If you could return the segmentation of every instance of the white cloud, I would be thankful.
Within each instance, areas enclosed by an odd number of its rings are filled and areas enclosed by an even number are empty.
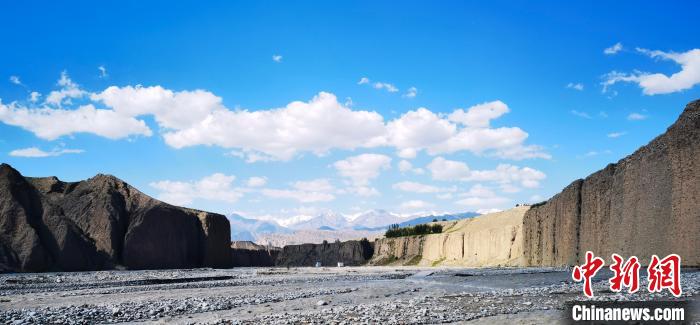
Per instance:
[[[645,95],[652,95],[673,93],[689,89],[700,83],[700,49],[693,49],[683,53],[667,52],[637,48],[637,52],[647,55],[652,58],[662,60],[668,60],[676,63],[681,66],[681,70],[669,76],[661,73],[650,73],[638,71],[631,73],[624,73],[613,71],[605,75],[602,83],[604,93],[611,86],[619,82],[630,82],[637,83]]]
[[[156,121],[162,128],[182,130],[194,127],[210,118],[218,112],[227,111],[222,104],[221,99],[210,92],[202,90],[186,91],[175,92],[159,86],[146,87],[138,86],[134,87],[130,86],[122,87],[111,86],[101,92],[91,96],[91,100],[101,102],[120,115],[134,117],[146,115],[153,115]]]
[[[160,191],[157,197],[161,200],[176,205],[189,205],[196,199],[216,201],[221,201],[229,203],[234,203],[244,194],[233,187],[235,176],[216,173],[195,181],[186,182],[165,180],[149,183],[150,186]]]
[[[369,78],[365,77],[362,77],[358,82],[357,84],[360,85],[367,84],[371,83],[370,82]]]
[[[480,184],[476,184],[468,191],[459,196],[464,197],[454,203],[476,209],[493,209],[508,203],[511,199],[499,196],[492,190]]]
[[[581,112],[576,110],[572,110],[569,112],[574,115],[579,117],[587,119],[591,119],[592,118],[589,114],[585,112]]]
[[[360,148],[393,147],[401,158],[415,158],[422,150],[430,155],[468,151],[475,154],[517,160],[532,158],[551,158],[540,146],[524,144],[529,134],[517,127],[490,127],[491,121],[510,111],[504,103],[497,101],[477,105],[465,110],[460,109],[447,116],[436,114],[425,108],[410,111],[386,123],[381,115],[373,111],[355,110],[341,104],[333,94],[322,92],[307,102],[295,101],[281,108],[255,110],[231,109],[224,106],[221,98],[206,90],[174,91],[158,86],[145,87],[141,86],[109,87],[98,93],[89,93],[81,89],[63,72],[59,81],[60,90],[52,91],[44,106],[28,108],[15,103],[8,105],[0,104],[0,121],[29,130],[40,138],[52,140],[59,137],[79,133],[90,133],[113,139],[118,139],[136,135],[151,136],[152,130],[146,125],[145,118],[153,118],[167,145],[177,149],[192,146],[216,146],[230,150],[228,155],[244,158],[249,162],[292,159],[304,153],[324,155],[335,149],[353,150]],[[83,97],[93,102],[77,107],[69,99]],[[72,105],[64,109],[61,105]]]
[[[335,198],[334,194],[319,192],[310,192],[297,190],[277,189],[264,189],[260,192],[267,197],[291,199],[296,200],[303,203],[325,202],[334,200]]]
[[[387,124],[388,143],[397,148],[399,156],[403,158],[414,158],[419,150],[426,150],[428,154],[433,155],[463,151],[468,151],[478,154],[486,154],[507,159],[550,158],[539,146],[527,146],[523,144],[528,134],[519,128],[511,127],[489,128],[490,121],[504,114],[509,111],[508,107],[500,101],[496,101],[473,106],[466,111],[460,109],[456,110],[445,119],[425,108],[420,108],[414,111],[410,111]]]
[[[118,139],[133,135],[151,136],[152,132],[146,125],[144,121],[121,115],[112,110],[96,109],[91,103],[72,110],[47,108],[27,108],[18,106],[14,103],[7,105],[0,104],[0,121],[7,124],[21,127],[33,133],[40,138],[48,140],[54,140],[62,136],[78,133],[90,133],[111,139]]]
[[[380,193],[376,188],[367,186],[352,186],[345,188],[344,191],[345,192],[356,195],[362,197],[371,197],[378,196],[381,194]]]
[[[407,92],[403,95],[403,97],[410,98],[414,98],[416,97],[418,93],[418,89],[415,87],[410,87]]]
[[[199,145],[213,145],[229,148],[241,149],[246,155],[261,154],[277,160],[289,160],[300,152],[309,151],[319,154],[324,154],[334,148],[351,149],[376,145],[384,133],[383,117],[374,112],[352,110],[339,103],[334,95],[327,93],[321,93],[309,102],[293,102],[283,108],[255,111],[234,111],[223,109],[215,110],[190,127],[164,133],[166,143],[173,147],[178,148]]]
[[[373,88],[381,90],[382,89],[384,89],[391,93],[397,92],[400,90],[392,84],[388,83],[380,82],[375,82],[372,86],[373,86]]]
[[[292,186],[296,189],[301,191],[314,192],[329,192],[334,190],[334,186],[330,182],[328,179],[316,179],[308,181],[298,181],[293,183]]]
[[[572,89],[579,91],[583,91],[584,89],[584,85],[580,83],[568,83],[565,88]]]
[[[109,76],[108,75],[107,71],[105,67],[101,65],[102,66],[98,66],[99,73],[99,77],[101,78],[105,78]]]
[[[528,188],[535,188],[539,186],[540,182],[546,178],[546,175],[541,171],[527,167],[520,167],[508,164],[499,164],[494,170],[472,170],[463,162],[448,160],[441,157],[437,157],[426,167],[431,171],[433,180],[452,181],[476,181],[481,182],[486,181],[493,182],[503,185],[511,185],[516,184]],[[513,187],[506,187],[509,191],[513,191]]]
[[[38,101],[41,96],[41,94],[39,92],[33,91],[30,94],[30,96],[29,101],[33,103],[39,102]]]
[[[626,132],[612,132],[607,134],[607,137],[612,138],[617,138],[622,136],[626,134]]]
[[[471,175],[471,171],[467,165],[467,164],[458,161],[448,160],[441,157],[436,157],[428,164],[427,168],[431,173],[434,180],[452,181],[459,180],[466,180]]]
[[[248,187],[258,187],[265,186],[267,183],[267,178],[265,177],[258,177],[254,176],[249,178],[246,183]]]
[[[63,71],[60,78],[56,84],[62,88],[60,90],[52,91],[49,94],[46,98],[46,103],[60,107],[63,104],[71,104],[71,98],[81,98],[87,96],[88,92],[80,88],[79,85],[71,80],[66,71]]]
[[[605,154],[610,154],[613,152],[610,150],[606,150],[600,151],[592,150],[587,152],[582,156],[578,156],[578,158],[585,158],[592,157]]]
[[[53,157],[62,155],[67,154],[76,154],[83,153],[85,150],[75,149],[60,149],[56,148],[51,151],[44,151],[36,147],[31,147],[29,148],[19,149],[11,151],[8,155],[15,157],[40,158],[49,157]]]
[[[437,195],[436,194],[436,198],[443,200],[446,200],[454,198],[452,193],[442,193]]]
[[[434,206],[433,204],[425,201],[419,200],[412,200],[401,203],[400,208],[406,210],[411,210],[424,209],[429,208]]]
[[[471,106],[466,112],[462,109],[458,109],[449,115],[449,121],[460,123],[468,127],[483,128],[488,128],[490,125],[490,121],[510,112],[510,110],[506,104],[501,101],[493,101]]]
[[[406,160],[401,160],[398,164],[398,168],[400,172],[404,173],[409,171],[414,173],[420,175],[424,174],[424,170],[421,168],[413,168],[413,167],[412,163]]]
[[[276,54],[272,56],[272,60],[277,63],[281,63],[283,58],[283,56],[282,55],[278,55]]]
[[[604,49],[604,54],[609,55],[613,55],[617,53],[623,49],[623,47],[621,43],[619,42],[609,47]]]
[[[361,155],[349,157],[343,160],[337,161],[333,165],[341,176],[350,179],[355,186],[363,186],[368,184],[370,180],[379,176],[381,170],[385,170],[390,169],[391,163],[391,158],[387,156],[379,154],[361,154]]]
[[[456,191],[456,188],[442,188],[434,186],[416,182],[406,181],[393,184],[392,189],[398,190],[406,192],[419,193],[431,193],[448,192],[452,192]]]
[[[13,75],[9,77],[10,82],[16,85],[23,85],[19,77],[20,76],[18,76]]]
[[[635,121],[644,120],[648,118],[648,116],[640,113],[630,113],[627,117],[627,119],[631,121]]]

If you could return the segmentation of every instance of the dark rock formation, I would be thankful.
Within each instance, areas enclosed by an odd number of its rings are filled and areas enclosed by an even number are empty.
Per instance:
[[[374,248],[372,243],[366,240],[351,240],[351,241],[315,244],[288,245],[284,247],[277,258],[276,263],[277,266],[314,266],[316,262],[320,262],[322,266],[337,266],[338,261],[347,266],[355,266],[365,264],[372,256]]]
[[[683,266],[700,266],[700,100],[689,103],[679,118],[667,131],[616,164],[612,164],[582,180],[578,180],[542,205],[532,207],[526,214],[523,222],[525,237],[525,255],[529,265],[564,265],[581,264],[585,258],[585,252],[590,250],[610,263],[612,252],[627,257],[634,255],[646,264],[653,253],[661,257],[673,253],[681,255]]]
[[[0,269],[18,271],[65,271],[98,270],[122,267],[133,269],[208,267],[230,267],[230,232],[228,220],[221,215],[177,207],[153,199],[113,176],[99,175],[85,181],[71,183],[63,182],[54,177],[38,178],[26,178],[7,164],[1,164],[0,169]]]
[[[279,253],[280,253],[280,248],[276,247],[268,247],[256,244],[249,241],[235,241],[231,243],[231,250],[233,265],[235,267],[259,267],[274,266]]]

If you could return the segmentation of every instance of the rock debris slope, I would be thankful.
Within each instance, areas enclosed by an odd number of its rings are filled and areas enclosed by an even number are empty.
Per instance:
[[[0,269],[7,271],[69,271],[98,270],[124,267],[130,269],[186,268],[195,267],[231,267],[229,224],[225,216],[173,206],[153,199],[113,176],[101,175],[79,182],[63,182],[54,177],[36,178],[23,177],[20,173],[7,164],[1,164],[0,169]]]
[[[525,255],[528,265],[564,265],[581,264],[585,258],[585,252],[590,250],[610,263],[612,252],[627,257],[634,255],[646,264],[653,253],[661,257],[674,253],[681,255],[683,266],[700,266],[700,100],[689,103],[676,122],[667,131],[619,162],[612,164],[582,180],[577,180],[547,202],[532,207],[524,216]]]

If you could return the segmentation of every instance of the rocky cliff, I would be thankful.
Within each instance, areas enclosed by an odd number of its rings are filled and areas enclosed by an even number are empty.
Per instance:
[[[288,245],[283,247],[276,260],[276,266],[314,266],[316,262],[320,262],[322,266],[336,266],[338,262],[342,262],[347,266],[353,266],[365,264],[372,256],[373,250],[373,244],[366,240],[349,240],[351,241],[315,244]]]
[[[524,265],[522,224],[523,216],[529,207],[519,207],[509,210],[451,222],[440,222],[443,226],[443,232],[439,234],[378,239],[375,243],[373,256],[369,264],[375,265],[422,265],[426,266],[447,265],[453,265],[477,267],[486,266],[517,266]]]
[[[616,253],[626,257],[634,255],[646,264],[651,255],[665,256],[672,253],[680,254],[683,266],[700,266],[700,100],[688,104],[676,122],[667,131],[625,158],[581,180],[576,181],[545,203],[534,207],[525,214],[523,226],[525,238],[525,255],[528,265],[564,265],[581,264],[586,252],[590,250],[610,263],[611,254]]]
[[[281,249],[277,247],[268,247],[256,244],[250,241],[235,241],[231,243],[232,263],[233,267],[261,267],[274,266]]]
[[[38,178],[26,178],[6,163],[0,166],[0,268],[9,271],[66,271],[97,270],[125,267],[131,269],[182,268],[199,267],[231,267],[229,222],[221,215],[177,207],[153,199],[113,176],[99,175],[84,181],[70,183],[61,181],[54,177]]]

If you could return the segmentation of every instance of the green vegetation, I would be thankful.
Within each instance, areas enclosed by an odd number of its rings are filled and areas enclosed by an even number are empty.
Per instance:
[[[444,257],[440,259],[432,262],[431,265],[433,267],[437,266],[441,263],[447,258]]]
[[[394,224],[389,227],[385,234],[385,237],[390,238],[400,237],[407,236],[424,235],[429,234],[441,233],[443,229],[442,225],[438,224],[429,225],[425,224],[422,224],[411,227],[407,227],[401,228],[398,224]]]
[[[420,255],[415,255],[411,260],[407,261],[404,265],[408,266],[417,265],[418,265],[422,258],[422,256]]]

